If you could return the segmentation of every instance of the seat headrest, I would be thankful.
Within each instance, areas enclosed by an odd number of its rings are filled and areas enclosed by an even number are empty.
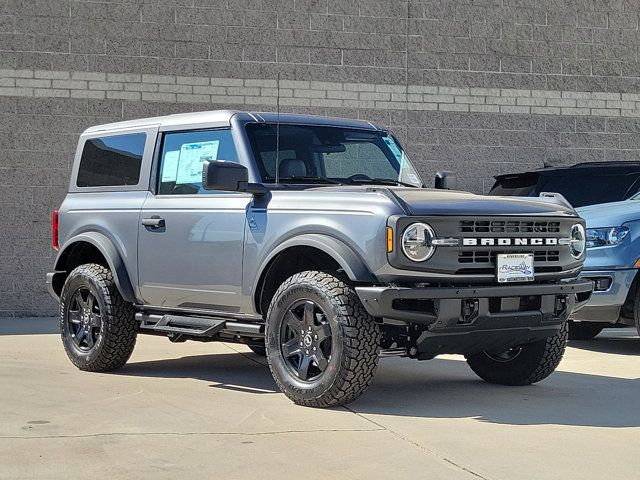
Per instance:
[[[284,178],[285,177],[303,177],[307,175],[307,169],[305,164],[303,160],[292,158],[287,159],[280,160],[279,171],[279,176]]]

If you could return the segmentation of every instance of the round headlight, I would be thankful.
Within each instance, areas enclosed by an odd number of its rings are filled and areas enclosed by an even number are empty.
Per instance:
[[[585,251],[586,245],[586,239],[585,228],[580,224],[573,224],[571,231],[571,241],[569,246],[572,256],[577,259],[581,257]]]
[[[406,228],[402,236],[402,249],[407,258],[416,262],[421,262],[426,260],[433,255],[435,248],[432,243],[435,238],[435,232],[430,226],[424,223],[413,223]]]

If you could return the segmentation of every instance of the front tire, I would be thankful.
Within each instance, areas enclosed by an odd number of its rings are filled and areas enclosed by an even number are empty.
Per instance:
[[[274,295],[267,314],[266,331],[266,347],[268,362],[275,381],[281,391],[296,404],[313,407],[333,407],[348,403],[360,396],[371,382],[378,363],[380,334],[378,326],[362,305],[354,290],[342,280],[329,273],[314,271],[307,271],[293,275],[282,284]]]
[[[59,318],[62,341],[66,352],[72,363],[81,370],[97,372],[111,371],[120,368],[127,362],[133,351],[135,345],[137,332],[133,306],[122,298],[115,284],[110,270],[98,264],[86,264],[78,267],[69,274],[61,291]]]
[[[568,334],[568,325],[566,321],[557,333],[553,336],[544,340],[519,346],[501,353],[489,352],[483,352],[467,356],[467,362],[473,371],[482,379],[490,383],[513,386],[520,386],[532,384],[541,381],[555,371],[563,356],[566,346]]]

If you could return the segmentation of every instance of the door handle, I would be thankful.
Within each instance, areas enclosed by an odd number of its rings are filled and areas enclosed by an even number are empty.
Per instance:
[[[149,227],[155,229],[160,228],[164,228],[166,224],[164,219],[154,215],[155,216],[153,216],[149,218],[143,218],[141,222],[143,226]]]

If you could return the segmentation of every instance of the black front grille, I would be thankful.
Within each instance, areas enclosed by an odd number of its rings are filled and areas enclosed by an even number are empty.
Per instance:
[[[496,266],[496,255],[504,253],[533,253],[534,257],[534,270],[538,273],[550,273],[563,271],[561,266],[551,264],[551,263],[560,261],[560,252],[556,250],[544,251],[543,250],[530,252],[512,252],[490,251],[462,251],[458,252],[458,263],[465,266],[457,270],[456,274],[494,274]]]
[[[463,233],[560,233],[560,222],[556,221],[518,220],[463,220],[459,222],[459,231]]]
[[[489,264],[495,266],[496,262],[496,255],[503,253],[532,253],[530,252],[509,252],[487,251],[460,251],[458,254],[458,263],[481,264]],[[560,260],[559,256],[560,252],[556,250],[544,251],[533,251],[534,258],[534,262],[538,263],[555,262]]]

